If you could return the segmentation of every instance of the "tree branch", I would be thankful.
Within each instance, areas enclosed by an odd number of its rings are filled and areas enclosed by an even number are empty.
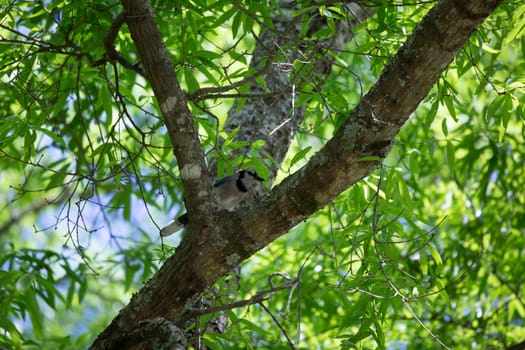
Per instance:
[[[189,213],[204,214],[211,212],[211,183],[204,160],[204,156],[192,116],[187,104],[186,97],[180,86],[173,68],[173,64],[168,55],[167,50],[156,24],[149,0],[123,0],[122,3],[125,10],[125,19],[149,80],[152,86],[155,96],[159,103],[174,151],[185,191],[184,196],[186,207]],[[200,222],[205,225],[205,220]]]
[[[271,288],[264,290],[258,292],[249,299],[241,300],[222,305],[208,307],[204,309],[200,309],[190,308],[188,313],[178,322],[183,324],[188,321],[199,316],[207,315],[236,308],[243,307],[255,304],[259,304],[267,299],[268,295],[272,294],[278,291],[295,288],[299,283],[299,278],[295,279],[291,279],[287,281],[283,284],[278,286],[272,286]]]
[[[111,62],[116,61],[126,68],[134,71],[143,76],[146,76],[146,72],[137,64],[135,65],[127,61],[115,48],[114,44],[117,38],[119,31],[121,27],[125,22],[126,18],[124,13],[120,13],[114,20],[104,40],[104,46],[106,53],[107,59]]]

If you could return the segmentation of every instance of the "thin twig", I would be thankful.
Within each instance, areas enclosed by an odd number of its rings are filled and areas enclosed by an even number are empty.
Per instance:
[[[295,350],[296,348],[292,341],[288,335],[284,327],[270,310],[261,302],[259,303],[258,303],[270,316],[274,322],[279,328],[287,340],[288,344],[289,344],[291,349]]]

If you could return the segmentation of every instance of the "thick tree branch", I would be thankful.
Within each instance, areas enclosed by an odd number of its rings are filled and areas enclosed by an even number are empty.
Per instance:
[[[330,141],[298,172],[290,176],[277,186],[257,204],[247,204],[251,210],[241,210],[244,214],[224,212],[218,226],[199,227],[189,226],[182,242],[176,253],[128,304],[97,339],[91,349],[106,349],[119,348],[119,339],[143,320],[161,317],[178,324],[190,310],[191,300],[233,267],[292,228],[377,167],[378,162],[362,158],[373,156],[379,159],[386,156],[393,138],[434,84],[442,70],[448,66],[457,52],[467,41],[472,33],[501,1],[497,0],[466,2],[460,0],[446,0],[438,3],[425,17],[385,70],[380,79],[363,99]],[[176,151],[184,148],[174,136],[179,136],[193,142],[191,118],[172,72],[162,78],[166,83],[155,88],[152,67],[145,64],[165,116]],[[131,27],[138,25],[146,29],[153,20],[148,6],[146,16],[132,7],[141,1],[124,1]],[[144,54],[141,48],[138,53],[152,56],[157,65],[164,65],[165,75],[169,70],[162,50]],[[195,165],[203,175],[204,169],[197,160],[197,156],[193,154],[178,160],[182,166]],[[186,190],[195,195],[193,178],[184,177]],[[141,40],[151,44],[153,38],[139,36],[130,29],[136,43]],[[184,114],[175,119],[174,110]],[[143,23],[143,16],[148,18],[149,23]],[[178,91],[176,96],[168,95],[173,91]],[[188,151],[195,151],[191,146]]]
[[[176,156],[185,192],[184,197],[188,212],[197,213],[208,213],[211,209],[211,184],[206,167],[202,150],[191,114],[187,105],[187,101],[179,84],[166,48],[156,24],[149,0],[123,0],[122,2],[125,12],[125,19],[145,70],[161,109]]]
[[[467,41],[472,33],[500,2],[499,0],[489,0],[472,3],[450,0],[445,0],[438,3],[423,19],[414,32],[385,69],[379,80],[359,104],[329,142],[297,173],[287,178],[259,203],[242,222],[254,245],[263,247],[280,235],[281,230],[285,231],[306,218],[313,212],[324,206],[337,195],[364,177],[377,167],[378,162],[362,159],[371,156],[382,158],[388,153],[390,144],[399,130],[434,84],[442,70],[448,66],[457,52]],[[246,256],[253,254],[247,246]]]

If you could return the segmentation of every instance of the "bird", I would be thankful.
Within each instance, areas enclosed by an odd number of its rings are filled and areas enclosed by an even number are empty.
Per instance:
[[[252,195],[256,197],[260,195],[260,186],[264,179],[258,175],[255,170],[242,170],[235,174],[224,177],[216,181],[213,186],[221,209],[230,211],[234,211],[246,196]],[[168,236],[178,231],[187,225],[189,220],[187,212],[176,218],[160,230],[160,235],[163,237]]]

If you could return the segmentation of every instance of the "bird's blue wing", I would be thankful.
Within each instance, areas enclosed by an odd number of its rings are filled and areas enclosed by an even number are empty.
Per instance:
[[[227,176],[225,177],[224,177],[215,181],[213,185],[213,187],[218,187],[220,186],[231,179],[232,176]]]

